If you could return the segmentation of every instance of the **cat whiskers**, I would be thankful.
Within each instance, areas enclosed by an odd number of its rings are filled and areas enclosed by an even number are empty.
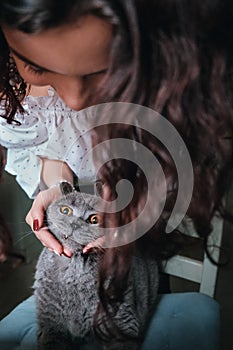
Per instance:
[[[62,230],[64,226],[64,224],[63,220],[57,219],[58,218],[54,219],[52,223],[51,222],[46,220],[45,222],[44,220],[44,224],[46,224],[48,226],[52,224],[52,226],[57,228],[58,230]]]
[[[23,233],[24,234],[15,241],[14,245],[16,245],[24,239],[33,234],[34,236],[34,233],[31,229],[30,231]]]

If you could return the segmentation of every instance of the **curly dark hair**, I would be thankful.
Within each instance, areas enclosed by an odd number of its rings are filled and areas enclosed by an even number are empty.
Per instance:
[[[111,62],[105,83],[92,103],[115,101],[131,102],[152,108],[168,119],[175,127],[182,137],[191,156],[194,173],[194,185],[193,196],[187,214],[191,219],[198,234],[206,240],[212,229],[211,220],[217,211],[222,212],[222,200],[226,189],[224,180],[232,173],[232,144],[228,137],[233,133],[232,84],[232,22],[233,14],[230,0],[151,0],[147,1],[135,0],[70,0],[62,1],[48,0],[13,0],[0,2],[0,23],[16,28],[27,33],[37,33],[52,27],[74,20],[88,12],[101,17],[114,24],[114,35],[111,50]],[[152,151],[160,161],[167,179],[173,189],[168,193],[164,214],[146,234],[135,242],[116,248],[107,249],[100,270],[100,304],[97,313],[105,312],[113,300],[119,300],[125,287],[131,259],[135,246],[145,254],[151,254],[159,260],[175,253],[180,245],[176,230],[169,235],[165,234],[167,219],[175,202],[177,191],[177,176],[175,165],[164,146],[143,130],[131,126],[123,127],[119,124],[113,128],[109,125],[93,134],[94,146],[106,139],[122,137],[138,141]],[[120,179],[127,178],[134,184],[134,196],[132,202],[123,210],[105,219],[105,225],[121,225],[134,219],[139,213],[146,200],[147,188],[145,177],[138,167],[122,159],[115,159],[105,164],[101,170],[101,176],[109,191],[109,199],[114,197],[114,188]],[[1,97],[6,103],[6,117],[11,121],[16,110],[21,108],[19,102],[12,96],[12,92],[6,84],[8,48],[2,33],[0,39],[0,85]],[[109,275],[114,276],[110,287],[105,282]]]

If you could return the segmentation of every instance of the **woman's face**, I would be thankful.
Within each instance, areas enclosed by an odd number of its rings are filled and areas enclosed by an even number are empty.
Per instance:
[[[107,22],[95,16],[88,15],[82,18],[76,24],[67,24],[44,31],[39,34],[26,34],[20,31],[6,27],[2,28],[20,74],[27,83],[38,86],[50,85],[56,90],[58,94],[71,109],[79,110],[88,106],[88,98],[98,86],[103,78],[109,66],[109,60],[112,36],[112,26]]]

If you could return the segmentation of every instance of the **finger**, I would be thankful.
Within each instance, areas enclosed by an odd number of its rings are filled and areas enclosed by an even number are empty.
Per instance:
[[[36,231],[43,226],[44,214],[44,208],[39,200],[36,201],[35,200],[32,206],[25,219],[28,225],[30,225],[33,231]]]
[[[63,252],[63,247],[57,240],[48,230],[46,227],[44,227],[35,232],[36,237],[41,241],[44,246],[50,249],[56,253],[57,255],[61,255]]]
[[[49,251],[53,253],[54,252],[53,249],[49,248],[47,248]],[[43,243],[42,242],[42,244],[43,244]]]
[[[98,250],[103,250],[104,243],[105,239],[105,237],[101,237],[97,239],[96,240],[89,243],[83,248],[83,253],[86,254],[93,250],[97,249]]]
[[[65,255],[65,256],[70,258],[71,256],[72,258],[73,252],[68,249],[69,248],[63,247],[63,255]]]
[[[50,204],[61,196],[60,190],[57,188],[53,188],[46,190],[39,193],[34,200],[31,208],[26,217],[26,221],[31,227],[33,230],[33,222],[34,220],[38,220],[38,228],[40,228],[43,226],[44,214],[44,213],[49,205]]]

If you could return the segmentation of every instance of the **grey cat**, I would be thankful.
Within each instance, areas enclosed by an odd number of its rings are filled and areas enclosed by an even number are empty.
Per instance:
[[[103,252],[92,253],[85,255],[82,252],[83,247],[100,236],[99,221],[99,216],[93,209],[98,201],[98,197],[90,194],[85,194],[73,191],[50,205],[47,211],[48,228],[57,237],[60,242],[73,251],[72,259],[62,256],[58,256],[44,248],[37,263],[34,285],[39,326],[38,337],[39,349],[53,350],[84,349],[133,350],[140,349],[141,341],[138,339],[143,339],[155,303],[158,284],[158,275],[157,264],[153,259],[141,257],[139,253],[134,255],[128,281],[128,285],[122,303],[116,305],[116,312],[113,320],[123,335],[128,337],[128,341],[122,342],[111,337],[108,342],[103,343],[97,342],[93,329],[93,319],[99,302],[98,293],[98,268]]]

